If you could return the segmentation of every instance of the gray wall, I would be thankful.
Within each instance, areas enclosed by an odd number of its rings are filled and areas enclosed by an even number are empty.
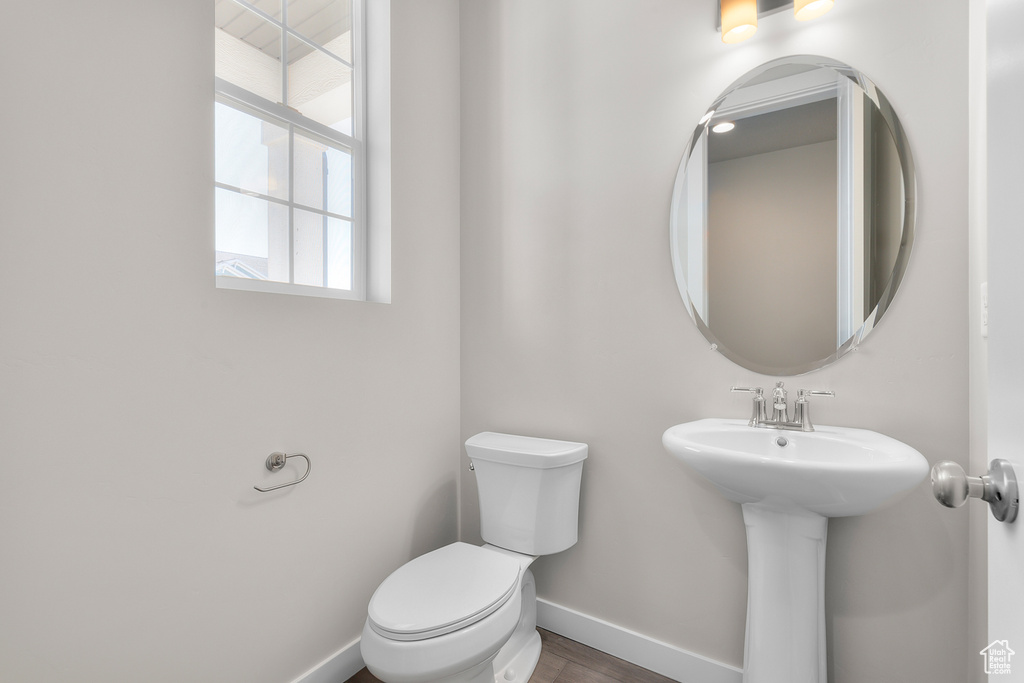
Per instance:
[[[884,319],[858,351],[829,368],[790,381],[790,386],[834,389],[838,396],[815,407],[817,422],[875,429],[911,444],[933,461],[949,459],[966,464],[968,444],[967,223],[967,5],[954,0],[843,2],[818,21],[799,25],[786,12],[766,17],[753,41],[726,47],[714,31],[713,3],[695,0],[624,2],[613,0],[478,0],[462,4],[462,437],[488,429],[586,441],[592,448],[584,471],[580,543],[564,553],[540,559],[535,565],[541,597],[729,664],[741,665],[745,607],[746,553],[740,510],[666,456],[659,440],[667,426],[707,416],[744,417],[750,399],[727,393],[730,385],[770,384],[709,351],[676,293],[668,252],[668,208],[674,174],[692,127],[721,90],[754,65],[789,54],[824,54],[862,69],[888,96],[908,132],[918,170],[918,237],[903,287]],[[830,525],[826,596],[832,683],[927,681],[959,683],[967,679],[966,624],[967,592],[967,517],[939,508],[924,482],[894,507],[863,517],[834,520]],[[471,473],[462,470],[462,538],[477,539],[476,490]]]
[[[61,0],[3,4],[7,37],[0,46],[4,99],[0,175],[0,451],[5,455],[0,484],[0,677],[7,681],[237,681],[279,683],[293,679],[359,636],[370,594],[388,572],[418,554],[455,539],[459,401],[458,4],[453,0],[395,0],[393,10],[393,303],[388,305],[216,290],[213,275],[213,4],[210,0]],[[303,451],[312,457],[313,471],[303,484],[285,491],[259,495],[251,486],[288,477],[266,473],[263,460],[273,450]]]

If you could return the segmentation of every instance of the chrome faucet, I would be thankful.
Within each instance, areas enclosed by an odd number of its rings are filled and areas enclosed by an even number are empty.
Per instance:
[[[810,396],[821,396],[834,397],[835,393],[831,391],[800,389],[794,405],[794,411],[793,420],[789,419],[787,392],[782,381],[778,381],[772,392],[772,417],[768,419],[763,387],[731,387],[732,392],[748,392],[754,394],[752,415],[748,425],[752,427],[757,427],[810,432],[815,430],[810,418]]]

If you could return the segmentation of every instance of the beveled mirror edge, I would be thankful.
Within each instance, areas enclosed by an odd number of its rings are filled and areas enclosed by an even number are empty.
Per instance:
[[[817,55],[792,55],[768,61],[748,71],[731,83],[711,105],[689,139],[678,168],[671,197],[669,225],[670,253],[677,287],[687,312],[700,332],[715,350],[737,365],[760,374],[772,376],[798,376],[826,367],[857,348],[878,323],[893,301],[908,267],[916,229],[916,181],[915,166],[905,131],[888,99],[866,75],[852,67],[837,60]],[[676,226],[688,162],[696,144],[700,140],[710,116],[734,90],[767,71],[783,64],[803,64],[832,69],[858,84],[874,103],[888,126],[900,160],[904,192],[904,219],[900,245],[892,272],[879,298],[879,302],[856,331],[830,355],[801,364],[773,366],[757,363],[743,357],[721,343],[694,309],[687,290],[685,274],[680,261]]]

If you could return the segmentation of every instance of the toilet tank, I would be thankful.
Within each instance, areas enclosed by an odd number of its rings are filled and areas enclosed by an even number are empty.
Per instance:
[[[467,439],[466,449],[475,470],[478,488],[482,539],[489,544],[528,555],[542,555],[560,552],[575,544],[578,537],[578,516],[581,475],[588,448],[587,444],[489,432],[484,432]]]

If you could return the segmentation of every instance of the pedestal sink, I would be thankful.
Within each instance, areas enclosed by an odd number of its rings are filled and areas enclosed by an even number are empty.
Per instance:
[[[743,683],[827,683],[824,608],[824,568],[828,517],[862,515],[893,501],[923,480],[928,471],[928,463],[918,451],[892,438],[864,429],[816,426],[813,433],[752,427],[742,420],[706,419],[673,426],[663,434],[663,444],[670,454],[713,483],[726,498],[742,505],[748,545],[748,598]]]

